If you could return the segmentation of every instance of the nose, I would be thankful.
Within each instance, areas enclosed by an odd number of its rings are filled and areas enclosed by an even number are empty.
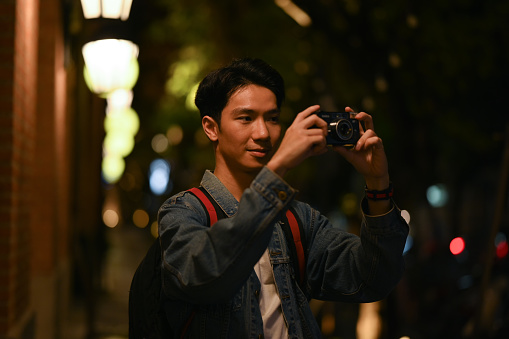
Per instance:
[[[257,119],[253,125],[252,124],[253,128],[252,136],[253,140],[265,140],[270,138],[269,129],[268,131],[267,122],[262,118],[258,119]]]

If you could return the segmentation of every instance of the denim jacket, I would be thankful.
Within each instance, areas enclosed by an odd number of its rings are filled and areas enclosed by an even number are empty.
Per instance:
[[[403,260],[402,253],[409,228],[396,206],[385,215],[373,217],[363,214],[360,237],[341,230],[308,205],[294,200],[296,191],[265,166],[260,172],[238,202],[212,172],[206,171],[201,183],[229,218],[221,219],[211,227],[207,227],[207,215],[199,200],[187,191],[174,195],[161,206],[158,217],[162,257],[163,288],[166,298],[164,305],[168,320],[177,338],[186,327],[186,335],[191,338],[263,338],[263,324],[258,301],[260,283],[253,268],[268,247],[277,290],[281,300],[283,315],[288,328],[289,338],[317,338],[322,336],[308,303],[311,298],[333,301],[370,302],[382,299],[394,288],[403,273]],[[290,251],[279,221],[291,204],[303,222],[306,253],[306,285],[299,286],[293,267]]]

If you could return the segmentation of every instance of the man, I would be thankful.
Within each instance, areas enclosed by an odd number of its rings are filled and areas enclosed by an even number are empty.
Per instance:
[[[175,335],[196,338],[320,338],[320,331],[307,302],[312,298],[335,301],[371,302],[384,298],[400,279],[403,269],[402,255],[408,228],[391,199],[364,199],[362,203],[363,221],[360,238],[334,227],[325,217],[308,205],[294,200],[296,192],[283,179],[286,173],[307,158],[326,152],[327,123],[316,114],[320,106],[312,106],[298,114],[277,147],[281,136],[280,108],[284,98],[284,83],[279,73],[263,61],[256,59],[241,59],[207,75],[200,85],[196,97],[196,104],[201,112],[203,129],[213,144],[216,162],[214,171],[205,172],[201,184],[228,217],[220,220],[211,227],[207,227],[207,214],[197,198],[188,192],[181,192],[167,200],[159,211],[159,231],[162,254],[163,289],[167,299],[165,306],[167,318]],[[333,150],[346,158],[365,179],[367,190],[385,192],[390,185],[387,162],[382,141],[375,133],[371,116],[360,112],[355,118],[364,122],[365,129],[353,150],[335,146]],[[305,284],[301,285],[297,280],[289,248],[281,229],[281,218],[291,206],[302,222],[306,252]]]

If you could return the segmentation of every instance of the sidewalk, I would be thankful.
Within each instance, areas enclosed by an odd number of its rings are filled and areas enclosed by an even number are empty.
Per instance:
[[[68,328],[63,337],[71,339],[128,339],[128,297],[131,280],[136,269],[153,240],[148,231],[139,229],[129,225],[125,225],[112,229],[106,230],[106,240],[110,246],[106,254],[102,279],[103,292],[97,298],[96,312],[94,321],[95,335],[91,338],[86,338],[86,314],[84,305],[75,302],[70,311]]]

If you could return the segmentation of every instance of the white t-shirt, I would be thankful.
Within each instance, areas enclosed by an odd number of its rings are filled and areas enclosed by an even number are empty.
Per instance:
[[[276,288],[273,271],[270,261],[268,248],[255,266],[254,269],[261,283],[261,290],[259,296],[259,305],[263,321],[264,334],[265,338],[288,338],[288,332],[286,323],[284,319],[281,307],[281,301]]]

